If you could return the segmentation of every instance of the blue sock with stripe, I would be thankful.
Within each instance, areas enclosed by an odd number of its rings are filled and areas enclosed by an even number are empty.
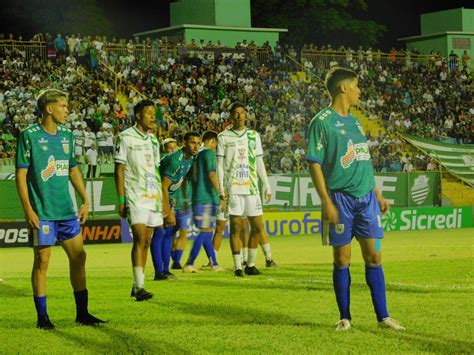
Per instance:
[[[172,242],[175,231],[175,227],[166,227],[165,230],[165,235],[163,239],[162,246],[163,271],[164,273],[169,272],[170,262],[171,258]]]
[[[199,232],[201,233],[195,238],[192,249],[191,250],[190,255],[186,263],[188,265],[193,265],[195,260],[199,254],[201,247],[203,243],[203,232]]]
[[[365,267],[365,272],[366,282],[370,289],[371,293],[372,301],[377,318],[378,321],[381,321],[385,318],[389,316],[387,308],[386,299],[386,293],[384,275],[382,265],[368,266],[367,264]]]
[[[203,245],[206,252],[213,266],[217,266],[218,265],[214,248],[212,243],[213,233],[214,232],[201,232],[202,235],[203,233]]]
[[[38,318],[42,318],[47,316],[47,307],[46,296],[34,296],[34,300],[35,306],[37,312]]]
[[[173,263],[180,264],[181,259],[183,254],[183,250],[181,249],[177,249],[173,251],[171,256],[173,261]]]
[[[164,228],[155,228],[151,243],[151,251],[152,259],[155,271],[155,276],[159,275],[159,274],[163,273],[162,247],[165,232]]]
[[[333,284],[337,303],[340,314],[340,319],[346,319],[351,320],[350,307],[350,289],[351,279],[350,275],[349,266],[337,267],[339,266],[334,265],[333,272]]]

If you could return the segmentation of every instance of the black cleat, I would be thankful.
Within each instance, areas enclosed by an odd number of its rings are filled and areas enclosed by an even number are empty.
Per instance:
[[[168,280],[172,280],[176,279],[176,276],[172,273],[168,271],[166,272],[164,272],[163,275],[165,275]]]
[[[50,330],[54,329],[55,327],[53,323],[50,320],[48,316],[44,316],[46,317],[38,317],[37,324],[37,328],[41,329]]]
[[[92,315],[88,313],[86,315],[78,316],[76,318],[76,323],[83,325],[92,326],[94,326],[99,324],[106,323],[105,321],[99,319]]]
[[[272,259],[268,260],[266,260],[266,267],[269,268],[273,268],[277,267],[277,266],[276,262]]]
[[[162,274],[155,275],[154,279],[155,281],[159,281],[168,280],[167,276],[166,275],[162,273]]]
[[[262,273],[254,266],[251,267],[247,266],[244,270],[245,270],[245,274],[251,276],[255,275],[259,275]]]
[[[181,270],[182,269],[182,265],[179,263],[173,263],[171,267],[171,269],[177,270]]]
[[[242,269],[238,269],[234,271],[234,276],[237,277],[244,277],[244,273],[243,273]]]
[[[144,301],[152,298],[153,296],[153,294],[149,292],[142,288],[140,289],[138,289],[134,294],[134,296],[137,302]]]

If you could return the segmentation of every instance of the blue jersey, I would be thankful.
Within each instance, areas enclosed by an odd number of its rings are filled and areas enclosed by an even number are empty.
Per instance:
[[[171,203],[175,196],[176,192],[180,188],[183,181],[186,178],[189,171],[192,166],[194,160],[193,157],[186,159],[183,151],[184,150],[180,149],[175,152],[171,153],[167,155],[162,159],[160,169],[162,178],[167,177],[171,182],[168,192],[169,192],[169,202]]]

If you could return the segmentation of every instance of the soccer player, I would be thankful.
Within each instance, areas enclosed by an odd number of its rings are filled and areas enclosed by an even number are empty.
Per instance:
[[[88,313],[88,292],[86,285],[85,263],[86,259],[80,227],[80,223],[84,223],[88,217],[89,202],[80,173],[77,167],[74,150],[74,135],[64,126],[69,112],[67,94],[59,90],[49,89],[42,92],[37,99],[37,105],[42,114],[41,124],[34,124],[23,131],[18,138],[18,151],[16,165],[16,179],[17,189],[25,214],[27,222],[32,231],[32,240],[34,255],[32,275],[32,284],[35,304],[37,312],[37,327],[43,329],[51,329],[55,327],[48,317],[46,298],[46,277],[52,246],[60,242],[69,259],[70,279],[74,292],[76,307],[76,322],[85,325],[96,325],[104,322]],[[74,208],[69,192],[69,180],[83,201],[78,213]]]
[[[245,226],[242,217],[246,216],[250,223],[251,229],[250,233],[248,263],[245,268],[245,274],[250,275],[257,275],[261,273],[255,266],[257,250],[260,239],[264,239],[266,234],[263,227],[262,218],[263,213],[258,184],[258,177],[262,180],[264,188],[264,194],[267,201],[271,200],[271,191],[263,160],[263,152],[259,134],[255,131],[246,128],[246,109],[242,103],[236,102],[231,104],[229,110],[233,124],[231,128],[220,133],[218,137],[217,155],[218,159],[218,168],[217,173],[220,191],[224,191],[228,198],[228,210],[230,221],[230,239],[235,268],[234,275],[238,277],[243,277],[241,252],[242,244],[240,239],[241,231]]]
[[[206,131],[202,137],[203,146],[200,150],[194,162],[191,173],[192,193],[192,204],[193,208],[195,225],[200,229],[200,233],[195,240],[189,257],[186,264],[183,269],[184,272],[198,272],[194,266],[194,262],[198,255],[201,247],[203,245],[212,265],[211,266],[211,271],[222,271],[217,262],[212,242],[213,232],[215,225],[217,212],[220,207],[220,203],[225,204],[225,194],[219,187],[216,174],[217,162],[215,151],[217,146],[217,133],[213,131]]]
[[[119,213],[122,218],[127,218],[132,229],[133,237],[133,245],[131,255],[134,280],[131,295],[138,301],[143,301],[152,298],[153,294],[144,289],[144,274],[151,237],[155,228],[163,230],[162,203],[162,192],[161,188],[159,144],[153,131],[156,127],[155,106],[152,100],[141,100],[134,108],[134,113],[136,120],[136,124],[119,134],[116,145],[115,160],[115,180],[119,205]]]
[[[184,136],[184,146],[180,149],[173,153],[166,155],[161,162],[161,169],[163,200],[163,214],[165,221],[165,234],[159,233],[155,233],[152,240],[152,256],[155,269],[155,280],[161,280],[174,279],[175,277],[169,270],[169,266],[171,257],[172,241],[173,237],[183,222],[180,218],[181,215],[175,215],[175,210],[173,205],[173,201],[179,188],[185,195],[186,191],[186,182],[188,173],[193,163],[194,157],[197,155],[201,140],[200,135],[196,132],[187,132]],[[185,204],[182,209],[187,211],[187,205]],[[188,196],[182,196],[186,200]]]
[[[357,104],[360,94],[357,75],[351,70],[335,67],[327,73],[325,84],[332,100],[330,107],[322,110],[313,118],[308,128],[307,138],[309,170],[314,184],[322,202],[323,219],[328,224],[323,224],[323,233],[329,233],[329,242],[333,249],[334,262],[333,275],[333,283],[341,319],[336,324],[336,330],[343,331],[351,329],[350,296],[350,285],[351,281],[349,269],[351,254],[351,243],[353,236],[359,242],[364,260],[366,281],[371,291],[373,306],[380,326],[397,330],[406,329],[390,317],[387,308],[384,275],[381,263],[381,240],[383,236],[380,215],[389,209],[389,205],[375,186],[374,171],[366,139],[361,127],[356,118],[349,113],[350,107]]]
[[[183,269],[180,262],[183,253],[188,235],[188,231],[191,224],[191,209],[189,208],[184,209],[184,200],[182,192],[180,188],[175,195],[175,199],[173,202],[177,220],[178,237],[173,238],[172,247],[172,252],[171,256],[172,260],[172,269]],[[178,150],[177,141],[173,138],[167,138],[162,142],[164,154],[172,153]],[[190,184],[187,184],[186,196],[191,196]]]

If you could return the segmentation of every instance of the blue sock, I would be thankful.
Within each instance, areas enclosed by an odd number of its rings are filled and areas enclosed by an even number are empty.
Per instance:
[[[172,259],[174,263],[179,264],[180,264],[181,259],[183,254],[183,250],[181,249],[177,249],[172,252]]]
[[[190,255],[186,263],[188,265],[193,265],[195,260],[199,254],[201,247],[203,243],[203,233],[201,232],[195,239],[191,250]]]
[[[340,314],[340,319],[346,319],[351,320],[350,307],[350,289],[351,279],[350,275],[349,266],[342,267],[338,267],[334,264],[333,273],[333,283],[336,299]]]
[[[155,276],[160,275],[163,271],[162,248],[163,239],[165,234],[164,228],[155,228],[151,243],[151,251],[152,259],[155,271]]]
[[[84,316],[88,314],[88,291],[89,290],[85,289],[83,290],[74,292],[74,296],[76,305],[76,314],[79,318],[79,316]]]
[[[202,235],[203,233],[203,245],[207,255],[211,262],[213,266],[217,266],[218,265],[214,248],[212,242],[213,233],[211,232],[201,232]]]
[[[163,268],[163,272],[169,272],[169,266],[171,257],[172,243],[173,238],[175,231],[175,227],[166,227],[165,229],[166,233],[163,239],[162,246],[162,252]]]
[[[389,316],[387,308],[386,299],[386,293],[384,275],[382,265],[370,266],[366,265],[365,270],[366,282],[369,287],[371,291],[371,295],[374,308],[378,321],[381,321],[385,318]]]
[[[47,315],[47,309],[46,296],[34,296],[34,301],[38,317],[39,318],[46,317]]]

